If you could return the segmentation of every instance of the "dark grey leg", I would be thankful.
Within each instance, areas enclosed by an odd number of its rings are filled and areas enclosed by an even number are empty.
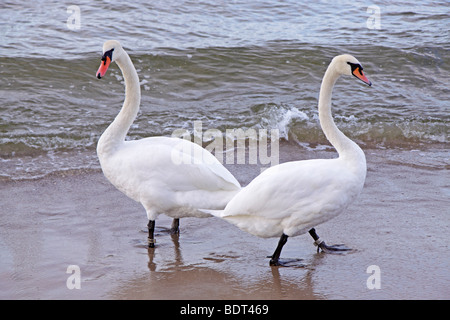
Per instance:
[[[287,241],[288,237],[288,236],[283,233],[280,238],[279,241],[278,245],[274,252],[274,253],[271,258],[270,263],[271,266],[278,266],[280,265],[279,258],[283,247]]]
[[[149,220],[148,225],[148,233],[149,231],[148,240],[148,247],[150,248],[154,248],[155,246],[154,232],[155,226],[155,221],[153,220]]]
[[[170,231],[171,234],[179,234],[179,218],[174,218],[176,219],[173,219],[172,225]]]

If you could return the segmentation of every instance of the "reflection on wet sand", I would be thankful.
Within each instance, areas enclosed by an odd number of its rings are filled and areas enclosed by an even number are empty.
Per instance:
[[[149,272],[134,279],[127,280],[119,284],[113,295],[116,299],[287,299],[295,298],[300,299],[319,299],[324,297],[314,293],[312,278],[314,270],[314,265],[320,261],[320,254],[309,262],[309,267],[299,268],[269,267],[267,263],[263,266],[249,266],[243,271],[238,260],[241,256],[229,254],[218,254],[210,253],[202,259],[207,263],[202,262],[191,264],[184,261],[178,235],[171,235],[173,246],[173,258],[170,262],[166,260],[162,263],[156,261],[158,254],[166,256],[167,252],[162,252],[155,248],[148,248],[148,268]],[[228,267],[215,268],[214,264],[224,264]],[[297,270],[295,272],[284,274],[287,269]],[[237,267],[236,272],[229,272],[233,268],[233,264]],[[300,278],[298,272],[303,276]]]

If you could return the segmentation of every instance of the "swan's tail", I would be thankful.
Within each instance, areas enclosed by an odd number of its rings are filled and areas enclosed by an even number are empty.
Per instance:
[[[199,209],[199,211],[209,214],[216,217],[222,218],[224,215],[224,210],[219,210],[203,209]]]

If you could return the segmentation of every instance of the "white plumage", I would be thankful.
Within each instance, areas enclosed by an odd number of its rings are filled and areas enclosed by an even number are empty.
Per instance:
[[[187,140],[169,137],[151,137],[139,140],[125,141],[126,134],[137,115],[140,103],[140,93],[139,78],[129,56],[123,49],[119,42],[112,40],[104,43],[102,62],[97,73],[98,78],[103,77],[111,62],[116,62],[123,74],[126,88],[125,99],[122,109],[100,138],[97,147],[97,153],[104,175],[116,188],[144,206],[149,220],[149,246],[154,247],[154,222],[158,215],[163,213],[175,219],[172,232],[178,232],[178,219],[182,217],[205,217],[210,215],[198,209],[223,209],[228,202],[240,189],[240,184],[230,172],[209,152],[198,145]]]

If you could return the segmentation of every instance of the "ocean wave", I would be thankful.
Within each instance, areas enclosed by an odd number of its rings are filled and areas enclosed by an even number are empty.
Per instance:
[[[257,132],[262,129],[269,133],[273,130],[277,130],[277,138],[289,141],[295,141],[300,144],[319,145],[324,145],[328,144],[320,126],[317,110],[313,108],[302,109],[289,105],[279,105],[271,103],[254,105],[250,111],[228,117],[223,114],[219,116],[190,117],[182,116],[174,117],[170,114],[154,119],[141,116],[131,128],[127,139],[138,139],[150,136],[170,136],[176,131],[181,129],[187,132],[192,138],[197,137],[203,138],[203,133],[208,130],[216,130],[226,138],[226,132],[235,129],[241,129],[245,131],[253,128]],[[333,116],[338,128],[353,140],[375,147],[399,147],[419,145],[430,143],[449,143],[448,121],[440,118],[424,117],[401,118],[375,117],[362,118],[358,116],[338,113]],[[36,156],[50,152],[56,152],[94,150],[101,133],[98,128],[91,131],[71,133],[65,128],[60,128],[59,132],[53,132],[46,134],[25,134],[15,135],[0,133],[0,157],[5,158],[28,156]],[[102,124],[101,128],[106,128],[106,124]]]

